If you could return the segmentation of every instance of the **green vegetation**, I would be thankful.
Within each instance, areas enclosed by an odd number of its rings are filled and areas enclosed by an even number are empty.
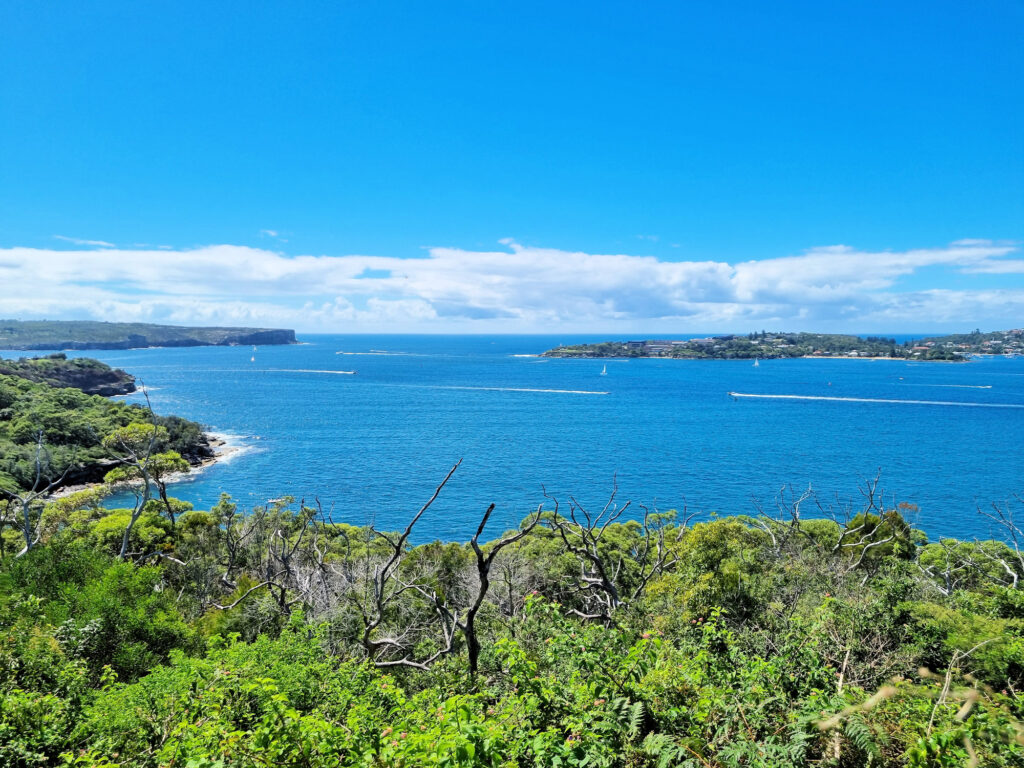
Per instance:
[[[898,343],[893,339],[873,336],[861,337],[852,335],[805,333],[770,333],[762,331],[744,336],[730,335],[680,340],[647,340],[561,346],[543,354],[552,357],[656,357],[706,359],[760,359],[811,357],[873,357],[937,361],[961,361],[971,354],[994,353],[1024,353],[1021,332],[1017,331],[938,337]]]
[[[0,496],[44,486],[66,475],[58,485],[102,481],[106,473],[121,460],[117,449],[103,442],[121,428],[154,423],[163,429],[155,448],[156,452],[174,451],[195,464],[212,454],[199,424],[177,417],[156,417],[143,407],[116,402],[69,387],[55,387],[17,376],[0,375]],[[44,378],[48,376],[53,364],[60,365],[60,360],[29,362],[22,367],[39,368]]]
[[[1016,329],[983,333],[978,329],[968,334],[955,334],[939,337],[929,337],[919,340],[918,344],[932,344],[954,349],[973,354],[1008,354],[1017,355],[1024,354],[1024,329]]]
[[[108,396],[127,394],[135,391],[135,378],[123,370],[115,369],[97,360],[89,358],[78,358],[69,360],[64,353],[54,353],[44,357],[30,358],[21,358],[14,360],[0,358],[0,375],[15,376],[57,387],[73,387],[86,393]]]
[[[803,520],[796,500],[782,517],[693,520],[651,512],[631,521],[614,499],[601,511],[550,503],[499,540],[483,543],[489,508],[469,544],[435,542],[409,546],[414,526],[430,516],[429,502],[400,534],[325,522],[320,512],[285,499],[244,513],[226,496],[209,511],[154,497],[139,508],[130,555],[120,547],[132,510],[106,510],[93,497],[48,504],[39,547],[0,562],[0,765],[165,766],[599,766],[723,768],[727,766],[1024,766],[1024,594],[1018,583],[1024,567],[1019,551],[1001,542],[927,542],[904,521],[909,507],[881,508],[873,491],[864,510],[834,519]],[[1009,508],[997,516],[1014,542],[1022,537]]]
[[[0,349],[29,350],[70,349],[121,349],[164,346],[252,345],[295,344],[295,331],[278,329],[215,327],[191,327],[156,325],[141,323],[113,323],[86,321],[34,321],[0,320]]]

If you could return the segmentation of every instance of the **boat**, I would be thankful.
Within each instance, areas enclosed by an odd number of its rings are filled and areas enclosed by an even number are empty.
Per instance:
[[[755,358],[753,365],[755,367],[759,367],[759,359],[757,358]]]
[[[605,365],[600,373],[600,375],[604,376],[607,375],[607,366]]]
[[[255,361],[255,357],[254,355],[252,356],[250,361],[253,362]]]

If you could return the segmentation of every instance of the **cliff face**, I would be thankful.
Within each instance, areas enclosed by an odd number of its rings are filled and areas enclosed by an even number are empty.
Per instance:
[[[0,374],[14,376],[55,387],[73,387],[91,395],[111,396],[128,394],[136,390],[135,377],[119,369],[114,369],[99,361],[87,358],[78,358],[70,361],[62,353],[39,358],[21,358],[17,360],[0,360]]]
[[[106,397],[129,394],[136,391],[135,378],[120,369],[113,369],[108,371],[70,371],[67,376],[62,378],[62,383],[53,385],[78,388],[87,394],[100,395]]]
[[[272,329],[268,330],[257,331],[239,336],[236,343],[244,345],[275,345],[296,344],[295,332],[292,330],[276,330]]]
[[[269,329],[210,335],[199,337],[188,336],[173,338],[152,338],[139,334],[130,334],[122,340],[105,342],[89,341],[64,341],[53,344],[49,343],[23,347],[27,350],[58,348],[72,350],[87,350],[91,349],[112,350],[157,347],[233,346],[258,345],[280,345],[296,343],[295,331]]]

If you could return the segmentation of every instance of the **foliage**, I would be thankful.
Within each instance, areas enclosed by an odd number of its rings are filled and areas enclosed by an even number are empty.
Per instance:
[[[55,387],[74,387],[87,393],[107,396],[135,391],[134,377],[119,369],[115,370],[100,361],[86,357],[70,359],[63,353],[54,353],[43,357],[11,359],[0,359],[0,375],[14,376]]]
[[[207,452],[200,425],[175,417],[154,417],[143,407],[111,401],[97,395],[88,395],[74,388],[57,388],[16,377],[0,375],[0,490],[30,489],[35,481],[37,440],[41,431],[44,446],[42,472],[45,482],[56,479],[72,464],[76,467],[76,476],[101,480],[112,459],[111,450],[119,448],[113,435],[119,432],[135,433],[149,429],[154,422],[160,431],[156,447],[158,453],[172,452],[197,459]]]
[[[1000,552],[995,544],[921,543],[897,510],[865,511],[842,522],[729,518],[690,524],[673,513],[620,522],[612,513],[585,556],[562,527],[584,518],[546,513],[509,545],[483,544],[479,554],[495,551],[488,593],[476,615],[480,668],[470,666],[466,634],[445,631],[464,619],[481,582],[472,545],[432,542],[411,548],[398,535],[323,522],[316,510],[285,499],[245,512],[226,496],[210,510],[193,510],[171,498],[177,521],[172,525],[161,499],[151,499],[132,530],[135,561],[114,559],[129,511],[106,510],[91,496],[47,507],[55,523],[43,545],[0,566],[0,765],[237,766],[573,766],[646,768],[752,766],[888,766],[1024,766],[1024,709],[1017,693],[1024,688],[1024,602],[977,551]],[[594,613],[587,584],[620,596],[605,614]],[[950,557],[972,571],[949,589],[940,569]]]

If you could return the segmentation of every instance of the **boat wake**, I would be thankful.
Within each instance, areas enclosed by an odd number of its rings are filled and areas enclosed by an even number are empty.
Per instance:
[[[589,395],[607,395],[611,393],[605,391],[552,389],[534,388],[498,387],[470,386],[457,386],[453,385],[449,386],[437,385],[438,386],[423,385],[423,388],[451,390],[468,390],[510,392],[547,393]]]
[[[414,357],[429,357],[440,356],[426,353],[416,353],[396,351],[374,350],[368,351],[339,351],[335,352],[336,355],[357,356],[391,356]]]
[[[992,408],[1024,409],[1024,404],[962,402],[948,401],[917,400],[873,398],[841,397],[804,395],[742,393],[729,391],[728,395],[735,398],[774,399],[814,401],[854,402],[892,404],[932,405]]]
[[[905,383],[905,385],[910,386],[936,387],[951,388],[987,389],[991,389],[993,385],[977,385],[955,384],[913,384]]]
[[[327,374],[348,375],[355,375],[357,371],[333,370],[309,369],[264,369],[268,372],[282,372],[313,373]]]

